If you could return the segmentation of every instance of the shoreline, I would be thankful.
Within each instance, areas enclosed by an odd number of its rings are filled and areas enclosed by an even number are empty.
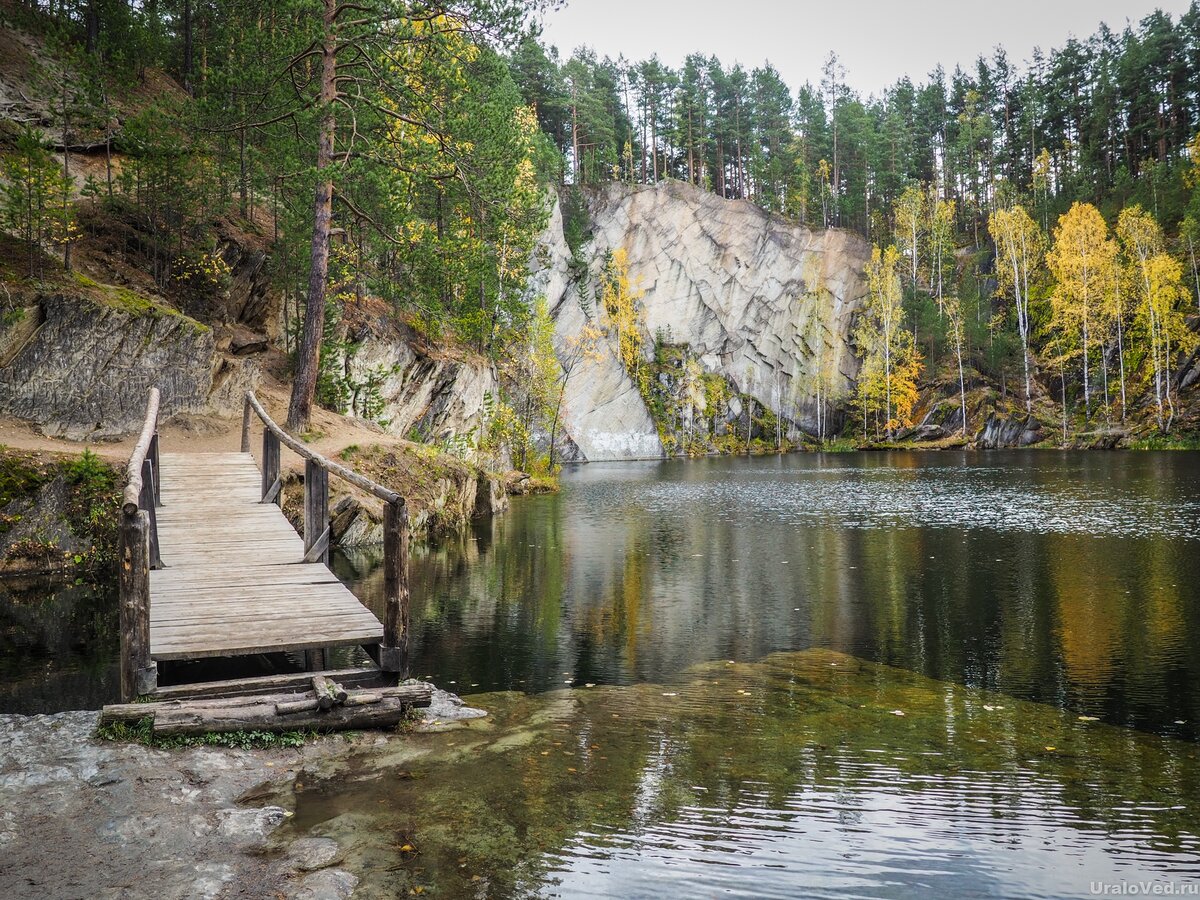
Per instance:
[[[340,866],[344,850],[330,838],[299,836],[282,844],[272,836],[293,815],[295,790],[309,780],[320,780],[358,748],[408,740],[405,733],[344,733],[318,737],[298,747],[248,750],[200,746],[182,750],[163,750],[134,743],[105,741],[96,735],[99,711],[72,711],[37,715],[0,714],[0,896],[30,898],[93,896],[178,900],[227,896],[270,896],[294,900],[349,898],[359,879]],[[465,721],[485,714],[464,706],[456,696],[435,690],[435,701],[411,729],[417,733],[465,727]]]

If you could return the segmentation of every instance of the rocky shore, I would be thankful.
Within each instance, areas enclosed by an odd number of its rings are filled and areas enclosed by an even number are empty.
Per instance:
[[[270,837],[292,814],[286,798],[325,765],[334,764],[358,747],[405,740],[402,735],[372,733],[328,736],[290,749],[242,750],[208,747],[165,751],[135,744],[105,741],[96,737],[97,712],[66,712],[39,716],[0,715],[0,896],[15,898],[154,898],[160,900],[237,897],[331,900],[350,896],[358,880],[340,866],[342,849],[328,837],[299,836],[284,845]],[[485,713],[464,706],[456,696],[435,690],[433,705],[411,726],[416,732],[464,726]]]

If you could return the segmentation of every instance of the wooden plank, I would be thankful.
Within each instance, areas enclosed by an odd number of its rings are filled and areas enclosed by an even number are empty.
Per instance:
[[[274,703],[220,710],[188,712],[174,711],[155,717],[154,734],[166,736],[245,730],[287,731],[292,730],[312,730],[321,731],[356,730],[394,727],[404,720],[415,703],[395,698],[381,698],[379,704],[334,706],[331,710],[306,712],[282,716],[277,714]]]
[[[152,573],[151,581],[152,591],[192,587],[198,588],[232,586],[248,583],[267,583],[277,585],[331,583],[337,582],[336,576],[326,568],[317,569],[298,565],[294,567],[263,567],[262,571],[250,566],[238,571],[235,577],[227,572],[221,573],[196,569],[165,569]]]
[[[301,673],[226,680],[184,685],[160,686],[153,696],[160,700],[232,697],[250,694],[307,690],[311,683],[312,673]],[[381,671],[374,667],[365,667],[326,671],[321,673],[348,688],[374,687],[387,684],[388,680]]]
[[[362,617],[312,617],[305,622],[303,629],[297,629],[294,622],[262,622],[259,626],[232,632],[229,628],[219,624],[197,623],[174,626],[151,627],[151,651],[166,644],[181,643],[197,644],[208,643],[217,646],[268,646],[278,649],[293,646],[287,642],[293,638],[297,639],[297,646],[301,643],[320,646],[323,640],[351,640],[357,638],[382,637],[382,628],[367,614]]]
[[[215,596],[199,594],[177,594],[153,598],[158,607],[152,609],[151,621],[158,621],[165,616],[210,611],[245,609],[263,609],[270,612],[276,609],[307,609],[318,605],[325,609],[342,608],[356,609],[364,608],[357,598],[328,591],[302,588],[294,592],[256,592],[252,589]]]
[[[265,619],[285,613],[295,619],[304,614],[326,613],[332,615],[352,613],[370,616],[370,612],[357,603],[351,603],[339,596],[312,593],[303,597],[291,599],[284,596],[244,598],[231,597],[212,602],[202,601],[191,603],[184,601],[165,602],[150,617],[152,627],[164,622],[217,617],[249,617],[261,614]]]
[[[160,453],[163,504],[158,521],[166,568],[151,574],[150,646],[154,659],[186,659],[288,650],[299,652],[327,647],[380,643],[384,629],[377,618],[323,564],[305,565],[300,562],[306,545],[276,505],[260,503],[263,489],[279,477],[278,444],[268,440],[267,471],[262,473],[249,453]],[[319,491],[309,497],[313,526],[324,524],[319,476],[310,480]]]
[[[151,623],[149,630],[152,648],[156,642],[208,640],[227,643],[239,644],[248,639],[258,640],[269,636],[272,640],[286,638],[295,634],[297,623],[295,617],[260,618],[233,632],[221,621],[196,620],[179,623]],[[365,629],[369,632],[380,630],[374,618],[365,610],[361,613],[340,614],[316,613],[306,618],[303,622],[305,636],[314,637],[318,634],[335,637],[353,636]]]
[[[376,687],[369,691],[348,692],[328,677],[329,673],[322,672],[309,676],[308,690],[297,692],[268,692],[220,697],[189,697],[133,704],[109,704],[101,710],[101,723],[134,722],[150,717],[155,723],[189,714],[203,714],[244,716],[248,711],[263,707],[274,707],[281,703],[294,703],[298,700],[313,702],[314,708],[299,708],[298,712],[315,711],[316,706],[327,711],[337,705],[355,706],[372,705],[385,701],[401,701],[420,708],[431,704],[432,690],[426,683]]]
[[[244,603],[248,598],[264,603],[321,599],[332,602],[344,602],[345,595],[335,589],[340,585],[326,584],[322,585],[299,585],[281,586],[247,585],[241,588],[233,587],[218,591],[209,590],[205,591],[195,590],[155,593],[153,597],[156,608],[168,608],[175,606],[194,608],[198,603],[219,606],[234,603]]]
[[[366,611],[332,609],[325,603],[315,603],[311,605],[289,608],[282,606],[268,608],[255,604],[252,609],[240,610],[233,608],[223,612],[208,610],[180,610],[152,618],[150,624],[151,641],[156,635],[166,631],[182,632],[188,629],[206,629],[221,624],[243,623],[245,627],[256,632],[271,628],[282,627],[293,629],[300,625],[307,627],[324,627],[330,624],[347,623],[361,623],[365,626],[374,627],[374,618]]]
[[[344,637],[319,636],[315,639],[300,636],[293,640],[271,639],[253,643],[249,641],[237,644],[216,645],[210,642],[177,642],[163,645],[152,653],[156,661],[171,661],[249,655],[279,651],[299,652],[326,647],[355,646],[366,643],[378,643],[382,641],[382,630],[371,634],[365,633]]]

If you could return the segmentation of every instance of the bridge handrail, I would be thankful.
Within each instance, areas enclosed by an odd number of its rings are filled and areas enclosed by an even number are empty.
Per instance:
[[[247,391],[245,397],[245,411],[243,417],[242,441],[241,446],[242,452],[250,452],[249,414],[252,410],[265,426],[281,443],[306,460],[389,504],[404,504],[405,500],[400,494],[370,479],[331,460],[312,450],[282,429],[270,416],[262,406],[253,391]]]
[[[326,458],[312,450],[278,426],[262,406],[253,391],[246,391],[243,413],[241,452],[250,453],[250,429],[252,412],[263,423],[262,503],[281,503],[282,479],[280,468],[280,445],[286,446],[306,461],[304,487],[304,563],[327,562],[331,540],[328,479],[330,473],[383,501],[384,575],[384,637],[377,660],[384,671],[403,672],[407,670],[410,596],[408,579],[409,527],[406,501],[400,494]]]
[[[160,501],[160,477],[158,427],[161,397],[159,389],[153,386],[149,392],[145,416],[140,434],[126,466],[127,482],[123,492],[118,527],[119,549],[118,588],[121,641],[120,652],[120,681],[122,698],[127,701],[152,692],[157,686],[157,667],[151,655],[149,622],[150,606],[150,570],[163,568],[159,550],[156,507]]]
[[[161,396],[158,387],[150,388],[144,421],[139,438],[126,465],[127,481],[123,496],[123,510],[132,516],[141,507],[143,486],[143,468],[157,433],[160,403]]]

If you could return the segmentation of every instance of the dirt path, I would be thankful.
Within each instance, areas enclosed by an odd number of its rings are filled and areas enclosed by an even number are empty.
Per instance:
[[[231,452],[240,449],[241,420],[211,416],[184,416],[174,418],[159,430],[162,450],[170,452]],[[117,465],[123,464],[131,453],[137,436],[129,435],[119,441],[80,442],[48,437],[28,422],[0,416],[0,444],[16,450],[76,454],[86,449]],[[388,434],[378,427],[317,408],[313,414],[308,447],[331,459],[350,445],[406,446],[410,443]],[[286,420],[287,390],[279,385],[267,385],[255,393],[274,420],[280,423]],[[257,418],[252,416],[251,450],[257,459],[260,454],[262,428]],[[283,463],[286,468],[301,468],[301,460],[284,447]]]

